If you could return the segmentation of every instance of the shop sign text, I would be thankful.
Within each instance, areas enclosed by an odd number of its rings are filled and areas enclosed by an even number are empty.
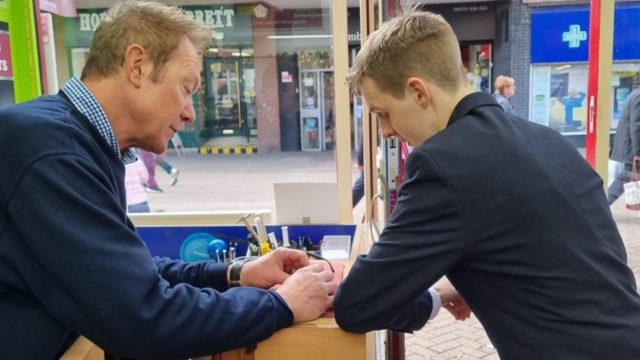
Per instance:
[[[455,13],[470,12],[484,12],[488,11],[489,7],[486,5],[474,5],[470,6],[454,6],[453,8],[453,12]]]
[[[209,9],[197,9],[189,8],[183,9],[184,14],[207,28],[213,29],[229,27],[233,27],[233,21],[235,14],[234,8],[229,8],[219,7],[221,8]],[[82,12],[78,14],[80,31],[87,31],[94,32],[106,17],[107,10],[99,12]]]

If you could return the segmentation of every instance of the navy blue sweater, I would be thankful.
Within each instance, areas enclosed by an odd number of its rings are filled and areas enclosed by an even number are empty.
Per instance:
[[[164,358],[200,356],[255,343],[292,323],[293,315],[284,301],[274,292],[253,288],[226,289],[226,269],[218,264],[205,262],[192,264],[166,259],[153,258],[125,213],[124,167],[119,158],[83,115],[76,110],[63,93],[1,110],[0,113],[0,284],[0,359],[55,359],[80,335],[85,336],[110,353],[139,357]]]

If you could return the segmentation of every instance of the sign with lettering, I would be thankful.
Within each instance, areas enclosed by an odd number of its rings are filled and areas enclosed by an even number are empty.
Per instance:
[[[8,32],[0,31],[0,79],[5,80],[9,80],[13,79],[11,56],[9,38]]]
[[[482,42],[495,39],[496,35],[496,2],[469,3],[463,4],[459,2],[444,4],[439,4],[443,1],[422,1],[419,5],[421,9],[431,11],[441,15],[446,19],[454,30],[459,41],[464,42]]]
[[[573,6],[569,7],[553,7],[534,9],[531,16],[531,63],[565,63],[584,62],[588,61],[588,48],[590,13],[588,6]],[[640,17],[640,5],[636,3],[619,3],[615,5],[614,21],[613,59],[619,61],[640,59],[640,32],[637,22]]]
[[[487,5],[457,5],[452,8],[453,13],[462,13],[469,12],[474,13],[481,12],[485,12],[489,11],[489,6]]]
[[[222,6],[209,8],[184,8],[184,13],[189,17],[195,20],[199,23],[211,29],[227,28],[231,28],[235,25],[233,23],[235,12],[233,8],[226,8]]]
[[[316,8],[309,9],[285,9],[277,10],[274,16],[268,16],[260,17],[256,16],[254,23],[255,27],[261,29],[302,29],[300,28],[310,29],[314,28],[321,29],[325,28],[325,22],[330,25],[330,19],[323,13],[322,9]]]
[[[100,11],[88,11],[78,10],[79,31],[90,32],[94,32],[104,19],[107,13],[106,10]]]
[[[211,7],[184,7],[183,12],[189,17],[195,20],[199,23],[211,29],[230,28],[234,27],[234,21],[235,11],[233,7],[217,6]],[[78,10],[79,30],[84,31],[94,32],[107,15],[107,9],[101,10]]]

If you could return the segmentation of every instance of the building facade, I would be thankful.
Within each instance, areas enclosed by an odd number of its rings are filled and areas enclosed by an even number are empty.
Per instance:
[[[586,99],[588,76],[588,53],[590,5],[588,1],[544,0],[513,0],[509,6],[509,31],[511,60],[505,69],[516,80],[517,94],[511,99],[517,115],[550,127],[563,134],[578,147],[585,147],[586,130],[585,126],[587,109]],[[640,70],[640,30],[636,24],[640,16],[640,1],[616,1],[614,15],[613,63],[612,82],[611,135],[615,133],[622,106],[628,94],[635,86],[635,76]]]
[[[202,85],[194,100],[197,115],[195,124],[183,128],[179,134],[185,147],[213,147],[222,144],[249,146],[262,152],[283,151],[326,151],[335,147],[335,129],[331,13],[327,4],[320,1],[280,1],[247,3],[231,1],[225,4],[215,1],[208,2],[181,1],[172,3],[183,8],[184,13],[214,31],[213,43],[203,57]],[[106,7],[96,7],[96,1],[78,1],[77,17],[60,19],[58,30],[64,34],[64,39],[57,47],[58,53],[63,53],[67,60],[62,62],[67,68],[68,76],[80,76],[93,34],[106,14]],[[350,8],[348,42],[352,49],[359,47],[359,8]]]

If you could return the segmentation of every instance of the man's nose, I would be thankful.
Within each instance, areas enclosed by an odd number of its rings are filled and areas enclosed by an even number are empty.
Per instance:
[[[195,120],[195,110],[193,106],[193,103],[190,101],[185,107],[182,112],[181,115],[181,120],[190,124],[192,124]]]
[[[383,126],[385,125],[381,126],[381,134],[383,138],[387,139],[396,135],[394,129],[389,126]]]

